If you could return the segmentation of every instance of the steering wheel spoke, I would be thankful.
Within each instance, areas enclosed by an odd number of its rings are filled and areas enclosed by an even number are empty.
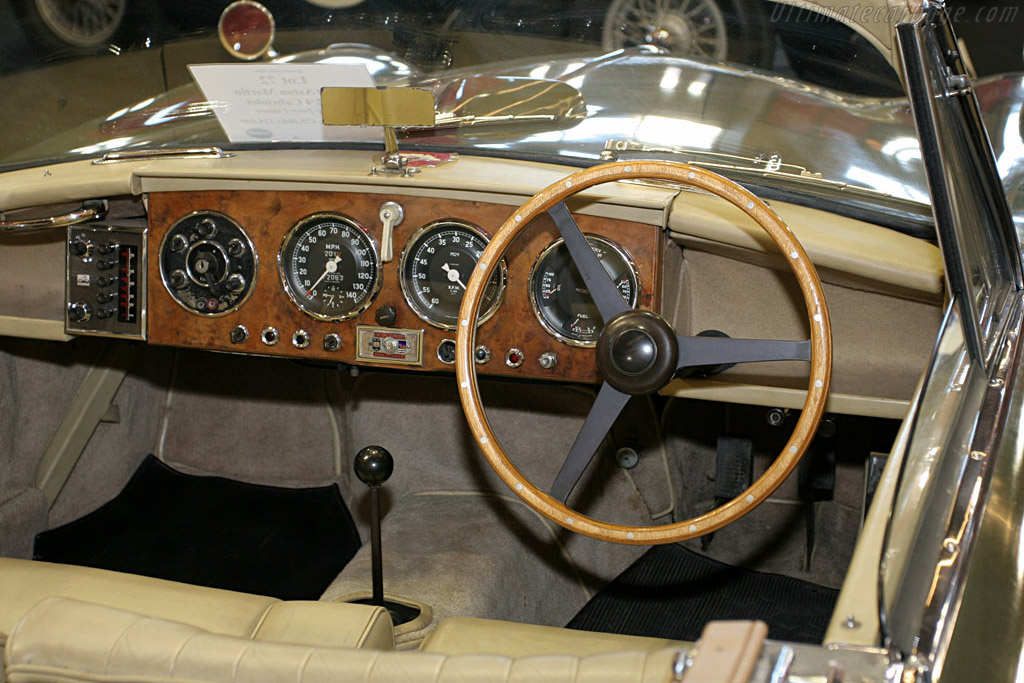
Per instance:
[[[564,503],[596,454],[602,442],[631,396],[619,391],[608,384],[604,383],[577,437],[550,490],[550,495]]]
[[[631,309],[593,251],[580,229],[568,210],[564,202],[559,202],[550,208],[548,212],[555,224],[603,320],[607,321],[623,311]]]
[[[751,339],[740,339],[724,337],[707,337],[678,335],[677,339],[679,351],[677,369],[700,366],[777,361],[810,361],[812,348],[810,340],[800,341],[790,341]]]

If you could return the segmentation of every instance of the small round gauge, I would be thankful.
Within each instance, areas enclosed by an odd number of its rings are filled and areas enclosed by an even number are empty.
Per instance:
[[[359,223],[339,214],[323,213],[308,216],[297,223],[284,239],[279,255],[279,268],[284,288],[294,303],[304,312],[318,319],[334,321],[349,319],[358,315],[371,304],[381,286],[381,275],[376,243]]]
[[[224,214],[205,210],[191,213],[179,219],[165,235],[159,251],[161,277],[168,293],[180,305],[193,314],[209,317],[224,316],[240,308],[251,294],[258,270],[258,256],[249,237],[237,222]]]
[[[459,309],[468,280],[489,239],[480,229],[468,224],[451,220],[443,220],[431,223],[419,229],[411,238],[404,249],[400,259],[401,287],[406,301],[418,316],[431,325],[448,330],[454,330]],[[495,272],[488,284],[482,301],[479,322],[483,322],[495,313],[504,295],[506,268],[503,261],[499,270]]]
[[[560,341],[570,345],[589,347],[595,346],[603,326],[603,321],[563,241],[559,239],[544,250],[534,265],[530,277],[530,302],[535,315],[544,328]],[[589,235],[585,238],[629,306],[635,307],[639,285],[636,268],[629,256],[622,248],[603,237]]]

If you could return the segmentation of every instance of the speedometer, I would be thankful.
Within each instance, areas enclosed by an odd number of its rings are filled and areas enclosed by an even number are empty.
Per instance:
[[[400,265],[402,291],[407,303],[421,319],[434,326],[448,330],[454,329],[466,284],[489,240],[481,230],[469,224],[451,220],[442,220],[425,225],[412,236],[402,253]],[[482,302],[479,321],[483,322],[491,316],[500,304],[504,293],[506,270],[504,261],[488,283]]]
[[[604,323],[563,240],[559,239],[544,250],[534,265],[530,278],[530,301],[533,311],[541,325],[557,339],[569,345],[589,347],[595,346]],[[586,239],[605,271],[627,303],[633,308],[636,304],[639,284],[636,268],[629,256],[622,248],[603,237],[588,235]]]
[[[291,299],[302,311],[318,319],[335,321],[353,318],[370,306],[381,286],[381,277],[377,246],[364,227],[351,219],[339,214],[321,213],[305,217],[293,227],[284,240],[279,255],[279,268],[283,286]]]

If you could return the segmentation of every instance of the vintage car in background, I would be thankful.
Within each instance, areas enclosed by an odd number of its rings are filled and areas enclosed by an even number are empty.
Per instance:
[[[832,78],[791,49],[787,73],[670,51],[655,41],[608,50],[575,34],[488,31],[480,21],[442,27],[452,62],[428,67],[399,49],[387,23],[342,27],[315,50],[283,49],[321,36],[320,6],[307,7],[310,29],[247,0],[226,8],[215,43],[171,35],[160,47],[62,60],[0,77],[9,94],[0,146],[0,679],[15,681],[131,680],[788,681],[1009,680],[1021,669],[1021,622],[1020,353],[1022,267],[1018,233],[1024,222],[1024,74],[972,79],[941,3],[876,2],[855,18],[822,0],[822,51],[853,56],[867,43],[901,85],[887,97],[851,94],[848,84],[878,77],[878,60],[846,59],[834,87],[800,80],[808,72]],[[539,24],[563,10],[534,6]]]

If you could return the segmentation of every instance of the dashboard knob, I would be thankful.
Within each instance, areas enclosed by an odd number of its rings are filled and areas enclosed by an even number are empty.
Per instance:
[[[229,338],[232,344],[240,344],[246,342],[249,337],[248,329],[242,325],[237,325],[229,332]]]
[[[90,246],[89,242],[81,238],[74,238],[69,244],[69,252],[74,256],[84,257],[88,254]]]
[[[246,280],[241,274],[236,273],[229,276],[226,282],[226,286],[229,291],[237,293],[245,289],[246,285]]]
[[[474,359],[477,364],[486,364],[491,360],[492,354],[489,348],[485,345],[478,345],[474,351]]]
[[[389,305],[383,305],[376,310],[375,315],[375,320],[380,326],[391,327],[395,325],[397,314],[396,307]]]
[[[228,255],[234,258],[242,257],[246,250],[245,244],[239,239],[235,238],[230,240],[227,246]]]
[[[87,322],[92,316],[92,310],[88,303],[80,301],[69,304],[68,311],[68,319],[72,322]]]
[[[182,289],[187,286],[188,282],[187,276],[183,270],[178,269],[172,272],[169,277],[169,282],[172,287],[176,289]]]
[[[323,347],[326,352],[334,352],[339,350],[341,346],[341,339],[339,335],[335,333],[327,333],[323,339]]]
[[[295,330],[292,336],[292,345],[298,349],[304,349],[308,348],[311,342],[310,334],[304,330]]]
[[[204,218],[197,224],[196,229],[197,233],[204,239],[210,239],[217,234],[218,230],[216,222],[211,218]]]

